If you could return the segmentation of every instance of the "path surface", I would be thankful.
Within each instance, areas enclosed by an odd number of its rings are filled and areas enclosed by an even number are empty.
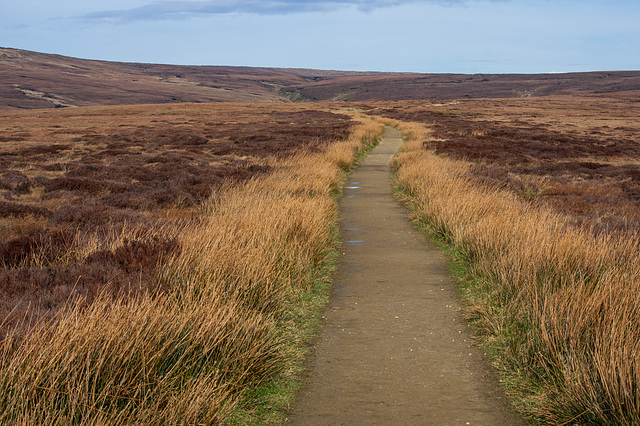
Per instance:
[[[454,285],[449,276],[443,255],[427,243],[423,235],[410,226],[406,210],[392,198],[388,163],[401,145],[398,132],[388,127],[382,142],[350,177],[350,182],[341,201],[341,227],[345,241],[324,328],[316,344],[307,384],[293,408],[288,420],[293,425],[346,425],[369,424],[396,425],[512,425],[521,423],[508,409],[502,395],[488,374],[481,352],[471,344],[471,337],[459,311]]]

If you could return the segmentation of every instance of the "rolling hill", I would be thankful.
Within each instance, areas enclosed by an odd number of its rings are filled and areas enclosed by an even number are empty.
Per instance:
[[[629,97],[640,97],[640,71],[595,72],[560,74],[489,74],[485,75],[394,73],[333,71],[298,69],[215,66],[188,66],[114,62],[91,60],[0,47],[0,109],[22,109],[98,105],[193,102],[280,102],[303,101],[382,101],[412,99],[502,98],[532,96],[565,95],[611,95]]]

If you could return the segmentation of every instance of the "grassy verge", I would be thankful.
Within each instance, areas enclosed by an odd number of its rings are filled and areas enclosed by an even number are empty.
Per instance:
[[[0,344],[0,424],[169,424],[272,423],[283,419],[276,413],[290,402],[306,348],[305,343],[317,325],[317,313],[325,300],[336,249],[336,193],[340,190],[346,173],[355,163],[359,154],[372,146],[383,129],[379,124],[362,122],[347,141],[333,144],[322,154],[303,153],[275,163],[273,173],[217,192],[203,207],[201,221],[184,227],[179,236],[180,252],[161,266],[157,281],[163,292],[146,292],[134,299],[115,300],[102,296],[88,306],[72,306],[52,321],[38,324],[26,334],[8,334]]]
[[[287,350],[290,356],[284,368],[284,373],[264,384],[246,391],[242,404],[229,416],[229,424],[280,424],[286,420],[286,410],[293,401],[300,388],[302,374],[309,344],[322,324],[321,315],[327,303],[337,260],[340,239],[337,216],[333,216],[329,226],[331,243],[327,246],[323,262],[312,269],[308,284],[308,291],[297,294],[290,302],[286,310],[286,319],[277,326],[288,334],[288,345]],[[324,160],[339,169],[340,180],[332,180],[329,191],[334,209],[342,193],[342,188],[346,175],[356,168],[361,160],[379,143],[381,135],[384,129],[382,125],[356,115],[355,119],[360,122],[360,126],[355,129],[349,140],[341,143],[333,144],[325,154]],[[315,156],[313,163],[319,159]]]
[[[511,193],[486,187],[471,177],[468,163],[439,157],[423,149],[423,142],[431,136],[423,126],[397,123],[408,139],[395,162],[397,189],[408,204],[415,220],[425,226],[463,260],[465,279],[463,295],[467,304],[467,315],[482,335],[484,343],[490,349],[519,410],[538,421],[555,424],[636,424],[640,416],[640,325],[640,300],[637,296],[640,286],[639,240],[634,236],[595,236],[568,225],[564,218],[527,203]]]

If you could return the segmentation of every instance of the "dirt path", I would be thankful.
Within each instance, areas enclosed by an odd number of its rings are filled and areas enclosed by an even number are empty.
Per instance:
[[[392,198],[388,163],[401,144],[397,130],[387,128],[383,141],[351,176],[341,204],[341,226],[345,242],[332,297],[326,316],[326,323],[315,347],[316,353],[310,369],[309,381],[292,410],[289,420],[292,425],[341,425],[364,424],[409,425],[510,425],[521,423],[507,407],[502,395],[488,374],[481,352],[471,344],[471,337],[461,317],[454,287],[448,273],[443,255],[427,243],[424,236],[410,226],[405,209]]]

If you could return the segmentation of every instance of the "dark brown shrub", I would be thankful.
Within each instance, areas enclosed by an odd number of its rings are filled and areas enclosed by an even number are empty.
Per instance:
[[[32,178],[32,182],[36,185],[45,186],[51,179],[43,175],[37,175]]]
[[[120,192],[126,189],[125,185],[112,182],[106,182],[84,178],[71,178],[63,177],[53,179],[46,183],[45,188],[45,192],[59,191],[60,190],[86,192],[92,194],[98,194],[104,192]]]
[[[145,216],[133,210],[127,209],[119,209],[104,205],[93,204],[95,205],[68,206],[64,206],[54,212],[50,219],[50,224],[54,226],[65,225],[72,225],[78,229],[88,230],[110,226],[117,223],[124,223],[133,224],[146,222]]]
[[[54,163],[42,166],[42,170],[43,169],[47,171],[63,171],[67,169],[68,165],[59,163],[55,162],[57,163]]]
[[[67,231],[48,231],[29,236],[24,236],[8,241],[0,242],[0,263],[7,267],[15,267],[24,262],[28,262],[36,253],[42,259],[48,261],[53,261],[61,255],[65,254],[69,249],[73,241],[73,234]]]
[[[24,217],[30,215],[34,216],[38,216],[47,218],[51,216],[52,212],[45,208],[12,202],[4,201],[0,201],[0,217],[7,217],[11,216],[18,217]]]
[[[113,252],[107,251],[100,251],[92,254],[86,260],[86,264],[103,263],[112,263],[116,264],[127,273],[138,270],[153,268],[157,266],[159,260],[164,259],[175,251],[178,246],[177,241],[173,240],[163,240],[158,238],[154,238],[150,240],[143,241],[133,240],[135,241],[125,240],[124,244]]]
[[[34,146],[21,150],[19,153],[20,156],[31,156],[48,154],[53,155],[57,154],[62,151],[71,149],[71,145],[61,144],[55,144],[51,145],[40,145]]]
[[[100,198],[100,202],[107,206],[119,209],[146,210],[157,207],[151,195],[146,191],[135,192],[135,186],[132,190],[124,193],[112,193]]]
[[[31,183],[28,177],[24,173],[17,171],[6,171],[0,178],[0,188],[9,190],[16,195],[29,193],[31,189]]]

